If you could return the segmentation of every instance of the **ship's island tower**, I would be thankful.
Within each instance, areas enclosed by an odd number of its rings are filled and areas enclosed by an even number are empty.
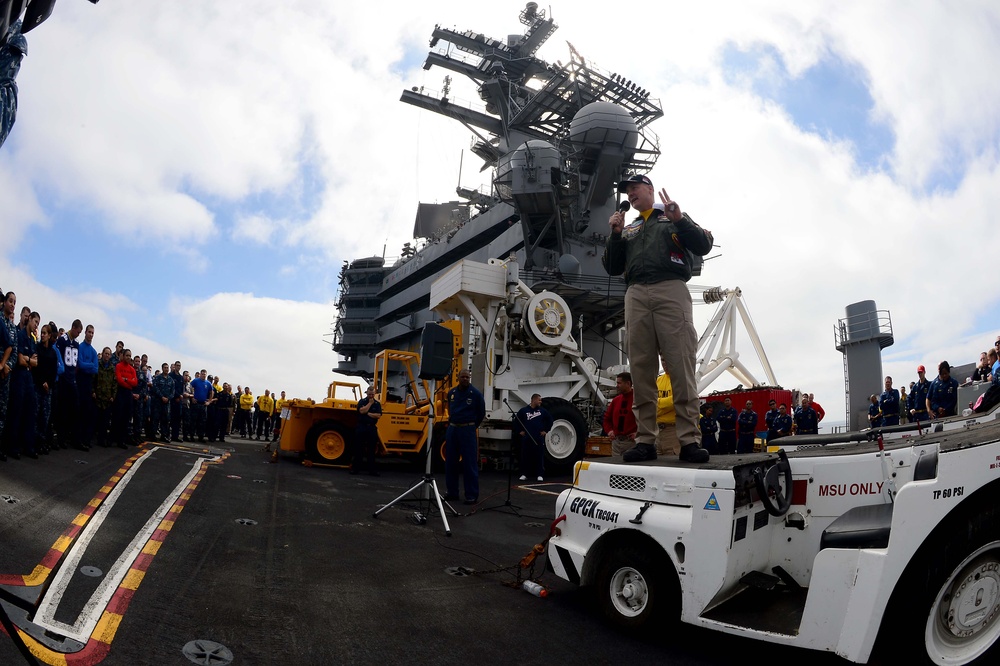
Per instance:
[[[341,374],[371,376],[375,354],[382,349],[419,349],[422,325],[438,317],[429,307],[431,284],[460,260],[480,262],[515,255],[522,268],[520,278],[534,291],[548,290],[563,298],[571,315],[564,323],[589,357],[602,364],[619,354],[618,333],[624,323],[624,280],[609,277],[601,264],[610,215],[619,207],[615,184],[630,174],[650,172],[660,154],[659,139],[648,125],[664,115],[660,103],[650,92],[620,74],[603,71],[582,57],[571,44],[568,63],[542,61],[536,54],[558,26],[536,2],[528,2],[518,16],[525,32],[495,39],[479,31],[434,27],[424,68],[448,70],[441,92],[418,86],[403,90],[400,101],[462,123],[473,134],[471,150],[493,174],[488,192],[458,186],[456,201],[418,204],[412,243],[396,261],[371,256],[348,262],[343,270],[332,348],[343,357],[336,370]],[[466,103],[451,93],[452,75],[467,76],[480,100]]]
[[[890,314],[888,310],[877,310],[873,299],[848,305],[845,310],[845,317],[839,320],[835,328],[835,342],[837,350],[844,354],[846,416],[848,429],[853,430],[868,427],[869,396],[873,393],[880,393],[883,389],[881,350],[894,343]]]

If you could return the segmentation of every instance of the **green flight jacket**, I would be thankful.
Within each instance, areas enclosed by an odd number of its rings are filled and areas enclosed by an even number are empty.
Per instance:
[[[713,235],[699,226],[684,212],[682,220],[675,223],[668,220],[662,211],[655,208],[646,221],[640,216],[627,225],[621,233],[612,233],[607,240],[602,262],[609,275],[623,275],[627,284],[651,284],[673,279],[689,281],[692,274],[691,260],[686,252],[704,256],[712,249]]]

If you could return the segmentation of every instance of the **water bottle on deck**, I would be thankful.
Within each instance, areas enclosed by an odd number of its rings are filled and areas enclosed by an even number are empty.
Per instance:
[[[522,584],[522,589],[538,597],[543,598],[547,597],[548,591],[545,587],[540,584],[530,580],[525,580]]]

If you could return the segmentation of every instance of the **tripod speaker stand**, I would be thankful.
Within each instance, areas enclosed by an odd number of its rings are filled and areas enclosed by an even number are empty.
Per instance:
[[[419,378],[431,380],[426,438],[427,451],[424,476],[398,497],[374,512],[373,518],[377,518],[382,513],[419,489],[425,491],[421,499],[434,500],[440,513],[446,535],[452,536],[444,506],[448,506],[454,516],[461,514],[443,500],[431,471],[432,467],[433,444],[432,437],[435,416],[434,403],[436,392],[436,380],[444,378],[450,371],[454,359],[453,346],[453,334],[446,328],[430,322],[425,324],[421,344],[421,364]]]

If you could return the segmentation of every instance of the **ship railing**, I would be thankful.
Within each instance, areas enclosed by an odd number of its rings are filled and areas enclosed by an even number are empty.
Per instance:
[[[604,292],[608,291],[608,274],[590,274],[562,275],[554,268],[541,268],[543,269],[520,270],[521,279],[527,284],[549,281],[555,279],[571,284],[582,289]],[[622,282],[620,278],[612,278],[612,285]]]
[[[879,342],[881,349],[893,343],[893,333],[890,312],[886,310],[878,310],[865,312],[840,319],[834,326],[835,346],[838,351],[843,351],[847,345],[874,340]]]
[[[440,100],[446,97],[449,105],[461,107],[484,114],[494,116],[497,114],[490,114],[486,109],[485,105],[474,102],[463,98],[452,96],[450,93],[446,96],[440,91],[422,86],[415,86],[410,90],[416,94]]]

